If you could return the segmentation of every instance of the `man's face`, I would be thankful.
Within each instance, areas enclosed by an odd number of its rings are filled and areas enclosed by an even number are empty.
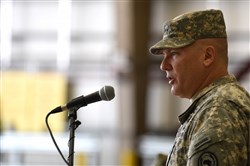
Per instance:
[[[205,78],[204,68],[203,63],[203,57],[204,53],[197,43],[197,41],[189,46],[175,49],[167,49],[163,51],[163,59],[161,65],[161,70],[166,72],[166,76],[168,79],[169,83],[171,86],[171,93],[174,95],[185,98],[189,98],[189,99],[200,89]]]

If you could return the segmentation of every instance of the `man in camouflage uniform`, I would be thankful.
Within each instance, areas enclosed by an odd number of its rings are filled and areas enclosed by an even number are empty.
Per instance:
[[[234,76],[228,73],[228,58],[227,37],[224,19],[221,10],[210,10],[198,11],[184,14],[179,16],[168,22],[164,26],[164,32],[163,39],[150,48],[150,53],[158,55],[162,55],[163,59],[161,65],[161,70],[165,71],[171,87],[171,93],[177,96],[190,99],[192,103],[190,107],[182,114],[178,117],[181,125],[176,136],[175,142],[166,162],[166,166],[245,166],[250,165],[250,98],[249,93],[238,84]]]

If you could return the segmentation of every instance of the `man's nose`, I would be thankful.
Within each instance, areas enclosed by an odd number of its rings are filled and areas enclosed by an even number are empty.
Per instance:
[[[172,69],[171,65],[168,58],[166,57],[164,57],[161,63],[160,68],[162,71],[168,71]]]

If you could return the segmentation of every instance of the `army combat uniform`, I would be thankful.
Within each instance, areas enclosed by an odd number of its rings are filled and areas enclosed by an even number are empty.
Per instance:
[[[193,101],[192,105],[184,113],[179,116],[179,120],[181,125],[176,136],[175,144],[170,154],[166,165],[169,166],[247,166],[249,163],[249,153],[250,149],[249,144],[250,139],[249,135],[250,121],[250,96],[246,91],[237,84],[236,79],[232,76],[226,76],[211,84],[211,85],[204,89],[192,99]]]
[[[248,92],[239,86],[234,76],[228,75],[217,80],[207,87],[193,96],[191,106],[184,113],[179,116],[179,120],[181,125],[177,133],[174,145],[168,157],[166,164],[168,166],[250,166],[250,97]],[[150,52],[155,55],[161,55],[164,49],[173,48],[179,48],[187,46],[199,39],[220,38],[225,39],[227,38],[225,22],[223,17],[223,13],[219,10],[209,10],[199,11],[183,14],[165,23],[163,30],[164,30],[163,39],[150,48]],[[160,157],[158,166],[162,164],[166,157]]]

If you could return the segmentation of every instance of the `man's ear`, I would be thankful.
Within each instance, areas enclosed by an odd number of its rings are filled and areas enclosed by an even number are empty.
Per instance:
[[[203,65],[204,63],[204,66],[208,67],[214,62],[216,54],[215,49],[213,46],[208,46],[205,51]]]

